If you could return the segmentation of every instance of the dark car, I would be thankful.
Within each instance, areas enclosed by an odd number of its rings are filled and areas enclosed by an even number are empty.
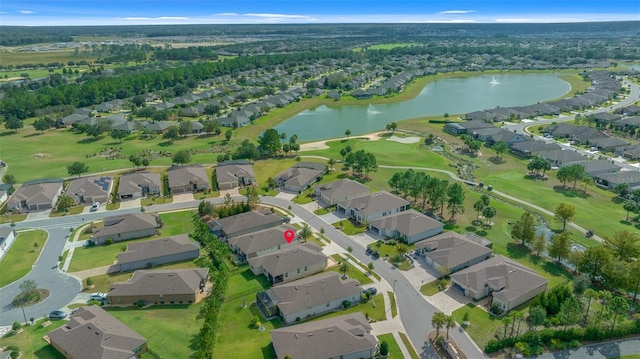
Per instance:
[[[377,289],[373,287],[371,287],[366,289],[363,291],[367,292],[372,296],[373,296],[377,294]]]
[[[49,313],[49,319],[63,319],[67,317],[67,314],[64,312],[60,310],[55,310]]]

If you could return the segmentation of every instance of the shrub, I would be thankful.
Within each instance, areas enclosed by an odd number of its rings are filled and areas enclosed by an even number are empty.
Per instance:
[[[555,339],[551,339],[550,344],[550,348],[553,350],[560,350],[565,349],[565,347],[564,343],[559,340],[554,338]]]
[[[251,320],[251,323],[252,327],[257,328],[261,325],[260,321],[258,316],[254,316]]]
[[[17,331],[17,330],[21,329],[22,325],[17,321],[15,321],[12,325],[12,329],[13,331]]]
[[[89,287],[93,285],[94,283],[91,277],[87,277],[86,280],[86,286]]]
[[[113,239],[112,238],[108,238],[105,240],[105,244],[107,245],[111,245],[113,243]]]
[[[61,255],[59,256],[58,257],[58,262],[62,262],[63,258],[63,256]]]
[[[15,359],[19,357],[20,355],[20,349],[16,346],[10,345],[12,346],[7,346],[5,349],[5,351],[11,351],[10,357],[11,359]]]
[[[347,300],[344,300],[342,304],[345,309],[350,307],[351,305],[351,301]]]
[[[144,307],[145,303],[145,301],[143,300],[139,300],[136,302],[136,306],[139,308],[140,308]]]
[[[389,351],[388,343],[385,341],[381,341],[380,346],[380,355],[388,355]]]

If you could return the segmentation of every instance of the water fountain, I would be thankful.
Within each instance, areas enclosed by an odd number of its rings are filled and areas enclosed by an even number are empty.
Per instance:
[[[372,114],[370,115],[379,114],[380,112],[379,110],[378,112],[372,104],[369,104],[367,110],[367,114]]]
[[[489,83],[492,85],[497,85],[501,83],[499,82],[495,79],[495,76],[492,76],[492,80]]]

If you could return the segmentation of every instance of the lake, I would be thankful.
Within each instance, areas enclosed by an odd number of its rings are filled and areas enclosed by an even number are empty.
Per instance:
[[[525,73],[527,74],[503,74],[474,76],[465,78],[450,78],[438,80],[430,83],[413,99],[398,103],[370,105],[368,100],[362,100],[363,105],[350,105],[340,106],[338,102],[330,107],[325,105],[304,111],[278,124],[275,129],[288,135],[298,134],[298,141],[309,141],[332,138],[342,137],[347,129],[351,130],[352,135],[364,134],[383,129],[390,122],[426,116],[442,116],[446,113],[453,114],[462,114],[474,111],[502,107],[528,105],[557,98],[569,92],[571,88],[569,83],[552,74]]]

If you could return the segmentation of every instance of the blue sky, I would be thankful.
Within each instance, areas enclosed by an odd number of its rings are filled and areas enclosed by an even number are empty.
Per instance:
[[[260,23],[344,23],[437,22],[463,23],[468,22],[491,23],[608,21],[640,20],[640,0],[415,0],[127,0],[0,0],[0,24],[32,26],[47,25],[203,24]]]

